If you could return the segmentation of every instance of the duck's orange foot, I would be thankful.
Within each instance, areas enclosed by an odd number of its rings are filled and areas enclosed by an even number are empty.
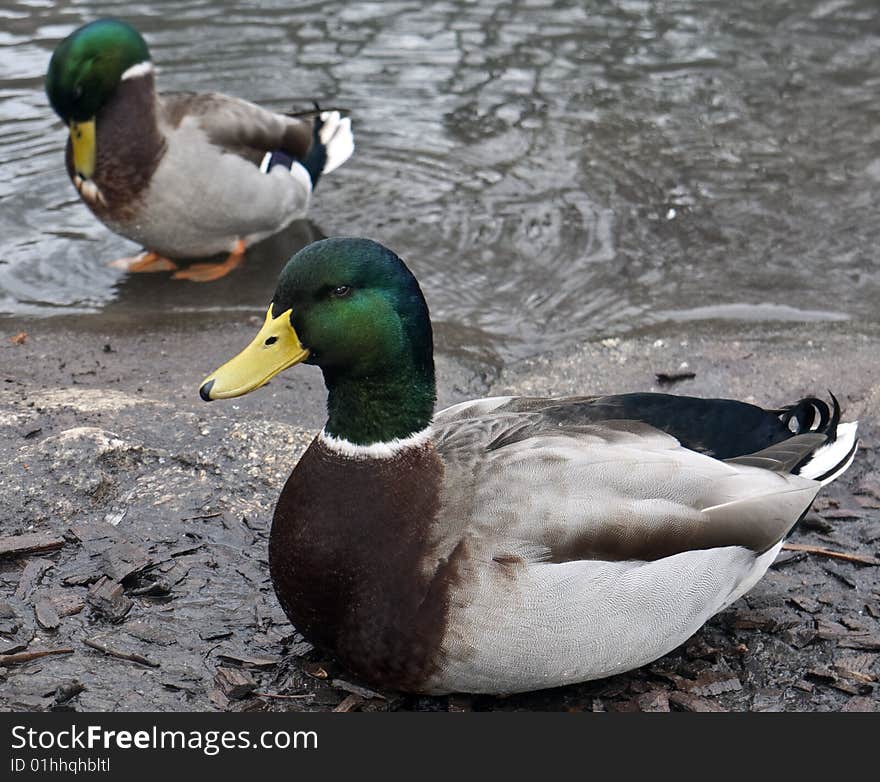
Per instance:
[[[222,278],[243,263],[245,255],[245,242],[239,239],[235,248],[230,254],[225,261],[217,263],[200,263],[194,264],[185,269],[178,271],[173,275],[173,279],[184,279],[196,282],[209,282]]]
[[[134,257],[125,257],[111,261],[108,265],[114,268],[121,269],[128,272],[136,272],[143,273],[165,271],[172,271],[178,269],[177,264],[171,260],[154,252],[150,251]]]

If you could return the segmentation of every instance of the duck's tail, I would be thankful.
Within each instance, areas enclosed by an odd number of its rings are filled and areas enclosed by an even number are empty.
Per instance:
[[[322,173],[330,173],[348,160],[354,152],[354,142],[350,118],[341,116],[339,111],[325,111],[320,114],[321,126],[318,135],[326,150],[326,160]]]
[[[313,140],[308,152],[301,162],[310,176],[312,189],[316,186],[322,174],[330,173],[344,163],[354,152],[354,141],[349,117],[343,117],[339,111],[332,111],[320,111],[315,115],[313,129]]]
[[[825,485],[842,475],[853,461],[858,445],[857,431],[858,421],[840,423],[840,406],[834,395],[830,394],[832,402],[831,408],[822,400],[812,397],[804,399],[780,412],[784,422],[798,434],[811,431],[826,434],[826,441],[810,453],[792,470],[795,474],[817,481]]]
[[[300,159],[282,150],[276,150],[266,153],[260,165],[260,170],[267,173],[276,166],[280,165],[287,169],[296,177],[302,179],[305,186],[314,190],[321,176],[334,170],[346,162],[355,150],[350,118],[341,114],[338,110],[322,111],[317,105],[314,111],[286,115],[299,118],[311,117],[313,122],[312,140],[307,153]]]
[[[853,462],[858,446],[857,430],[858,422],[854,421],[837,425],[836,438],[828,441],[810,454],[809,458],[795,470],[796,474],[819,482],[826,485],[844,473]]]
[[[794,404],[771,412],[779,417],[792,435],[762,450],[725,460],[732,463],[747,464],[786,473],[792,473],[826,485],[844,473],[853,461],[858,446],[857,431],[858,422],[840,423],[840,407],[835,397],[831,394],[832,406],[815,397],[805,398]]]

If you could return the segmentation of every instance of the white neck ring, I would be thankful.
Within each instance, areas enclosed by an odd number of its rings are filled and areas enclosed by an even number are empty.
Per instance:
[[[123,73],[120,79],[122,81],[142,77],[154,72],[154,67],[151,61],[144,61],[131,66],[126,70]]]
[[[323,430],[319,433],[318,438],[326,448],[334,452],[350,458],[361,459],[385,459],[392,458],[404,451],[421,447],[430,441],[433,429],[429,426],[405,438],[396,438],[389,441],[374,443],[367,445],[355,444],[344,438],[334,436]]]

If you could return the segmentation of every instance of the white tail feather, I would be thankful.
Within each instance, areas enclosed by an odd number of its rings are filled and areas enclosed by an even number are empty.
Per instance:
[[[328,111],[321,114],[323,125],[320,130],[320,138],[326,149],[327,158],[323,170],[324,174],[330,173],[349,159],[354,150],[354,143],[350,120],[348,117],[343,118],[338,111]]]
[[[814,452],[810,460],[804,464],[798,472],[800,476],[820,481],[822,485],[826,485],[841,475],[851,464],[855,456],[858,421],[838,425],[835,441],[822,446]]]

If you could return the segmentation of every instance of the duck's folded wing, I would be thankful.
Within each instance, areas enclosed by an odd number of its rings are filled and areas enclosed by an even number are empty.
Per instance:
[[[311,143],[312,133],[311,123],[272,112],[247,101],[217,93],[166,93],[161,96],[164,120],[175,128],[186,122],[195,123],[213,144],[258,162],[267,151],[281,150],[298,159],[302,159],[306,154]]]
[[[675,438],[639,422],[621,421],[546,429],[538,414],[497,414],[439,425],[435,440],[446,469],[443,519],[451,534],[462,525],[504,547],[505,541],[518,541],[546,547],[550,561],[601,560],[611,561],[654,560],[687,551],[727,546],[740,546],[763,553],[783,538],[805,512],[819,489],[818,482],[746,464],[723,462],[683,447]],[[786,442],[790,451],[799,437]],[[814,446],[812,440],[803,444],[805,451]]]
[[[481,417],[438,422],[435,442],[446,469],[436,551],[456,560],[457,586],[451,597],[440,665],[430,686],[436,691],[513,692],[603,677],[647,663],[681,644],[712,616],[752,587],[777,555],[787,531],[797,522],[820,488],[818,482],[749,464],[727,463],[684,448],[675,438],[639,422],[611,422],[543,430],[540,414],[502,414],[500,408]],[[760,464],[784,466],[800,436],[803,450],[813,448],[815,435],[801,435],[787,440],[785,453],[764,452]]]

